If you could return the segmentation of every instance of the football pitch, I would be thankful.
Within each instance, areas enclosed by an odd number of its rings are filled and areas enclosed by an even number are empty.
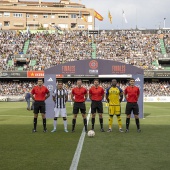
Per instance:
[[[134,119],[131,119],[130,126],[130,133],[120,133],[118,130],[117,120],[114,116],[113,123],[113,131],[110,133],[104,132],[106,133],[100,132],[99,120],[97,114],[95,128],[96,136],[90,139],[86,134],[78,165],[78,170],[127,170],[170,170],[170,164],[170,103],[144,103],[144,112],[145,118],[140,120],[142,133],[137,133]],[[33,123],[33,115],[32,111],[26,111],[26,102],[0,102],[0,170],[65,170],[69,170],[81,135],[82,134],[83,124],[82,118],[80,114],[78,115],[75,133],[71,133],[72,111],[72,106],[67,102],[68,126],[69,133],[64,132],[62,117],[58,119],[57,132],[53,133],[49,132],[53,129],[53,119],[47,119],[47,126],[48,132],[43,134],[42,122],[40,114],[38,120],[37,133],[32,133]],[[108,112],[104,102],[104,129],[108,130]],[[124,113],[125,103],[122,103],[122,118],[123,128],[125,131],[125,115]],[[89,111],[90,103],[87,103],[87,112]],[[88,129],[90,130],[91,126],[91,121],[89,121]]]

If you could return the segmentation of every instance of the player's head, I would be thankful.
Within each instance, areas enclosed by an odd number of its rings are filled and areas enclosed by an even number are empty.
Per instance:
[[[94,85],[97,87],[99,84],[99,79],[94,79]]]
[[[38,79],[38,86],[42,86],[43,82],[43,79]]]
[[[79,79],[77,81],[77,86],[80,87],[81,87],[82,83],[82,81],[83,80]]]
[[[111,81],[112,86],[114,86],[114,88],[117,84],[117,80],[116,79],[112,79],[112,83]]]
[[[59,88],[57,89],[62,89],[63,85],[63,82],[62,81],[58,81],[57,87]]]
[[[130,78],[129,83],[130,86],[134,86],[135,82],[135,79],[134,78]]]

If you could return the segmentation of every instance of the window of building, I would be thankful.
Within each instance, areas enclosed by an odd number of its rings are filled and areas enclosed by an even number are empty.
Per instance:
[[[0,29],[2,27],[2,23],[0,23]]]
[[[4,26],[10,26],[10,21],[4,21]]]
[[[8,12],[4,12],[4,17],[10,17],[10,13]]]
[[[92,25],[88,25],[88,30],[92,30]]]
[[[26,14],[26,18],[29,18],[31,16],[28,14]]]
[[[0,17],[4,16],[2,15],[4,14],[0,13]]]
[[[55,18],[55,15],[51,15],[51,18]]]
[[[43,27],[46,28],[48,27],[48,24],[43,24]]]
[[[58,18],[68,18],[68,16],[58,16]]]
[[[78,28],[83,29],[85,28],[85,25],[78,25]]]
[[[68,24],[58,24],[58,27],[63,28],[68,28]]]
[[[48,18],[48,14],[44,14],[43,17],[44,18]]]
[[[23,16],[22,13],[13,13],[13,16],[16,17],[22,17]]]
[[[88,16],[88,22],[92,22],[92,16]]]
[[[38,18],[38,15],[33,15],[33,18]]]
[[[71,14],[71,18],[76,18],[78,16],[75,14]]]

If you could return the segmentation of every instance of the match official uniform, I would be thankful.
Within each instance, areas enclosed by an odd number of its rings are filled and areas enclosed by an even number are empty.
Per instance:
[[[35,115],[37,115],[39,113],[45,114],[46,110],[45,106],[45,102],[47,94],[49,94],[49,90],[44,86],[36,86],[32,89],[31,93],[34,97],[34,110],[33,110]],[[38,116],[34,117],[34,127],[33,132],[36,132],[37,121],[37,117],[39,117]],[[43,122],[44,132],[46,132],[46,119],[47,118],[43,117]]]
[[[104,89],[101,87],[99,86],[95,87],[97,86],[92,86],[89,91],[90,98],[92,102],[91,103],[91,113],[94,114],[96,113],[103,114],[103,105],[102,101],[104,96]],[[101,125],[101,130],[104,131],[103,128],[103,117],[101,117],[103,116],[99,117],[100,127]],[[91,123],[92,121],[92,130],[94,130],[95,118],[96,117],[92,118]]]
[[[79,109],[81,111],[84,123],[85,131],[86,133],[87,131],[87,120],[85,114],[86,116],[86,108],[85,103],[86,97],[85,97],[87,94],[87,90],[83,87],[76,87],[72,89],[72,95],[74,98],[73,111],[73,115],[74,113],[75,118],[73,118],[72,123],[72,132],[74,132],[76,121],[77,114],[79,113]]]
[[[126,107],[126,111],[125,113],[129,115],[133,110],[133,114],[135,115],[138,115],[139,113],[139,109],[137,101],[138,101],[138,97],[140,93],[140,91],[138,87],[135,86],[131,87],[133,86],[130,86],[126,87],[126,88],[124,92],[125,95],[127,95],[127,99],[126,97],[127,102]]]
[[[138,132],[142,131],[140,129],[139,116],[138,118],[139,112],[139,107],[137,102],[138,100],[139,94],[140,96],[140,91],[138,87],[134,86],[130,86],[126,87],[126,88],[124,92],[125,96],[127,96],[126,99],[127,101],[126,108],[125,112],[127,116],[126,121],[126,132],[128,132],[129,131],[130,117],[132,111],[133,111],[133,115],[134,113],[137,129]]]
[[[74,114],[78,114],[79,113],[79,109],[83,115],[84,114],[86,113],[85,100],[84,96],[87,94],[87,90],[83,87],[77,88],[79,87],[76,87],[72,89],[72,94],[74,95],[75,99],[74,99],[75,101],[73,107],[73,112]]]

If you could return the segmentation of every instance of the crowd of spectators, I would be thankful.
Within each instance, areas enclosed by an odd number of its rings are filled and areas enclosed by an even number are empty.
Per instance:
[[[0,32],[0,63],[2,63],[1,68],[4,70],[13,70],[16,68],[14,66],[8,67],[7,64],[11,56],[22,53],[23,49],[24,42],[28,39],[30,39],[30,43],[27,52],[30,56],[29,61],[36,60],[36,65],[32,66],[28,61],[24,66],[24,70],[42,70],[65,62],[78,60],[91,59],[92,53],[94,50],[92,46],[93,42],[96,46],[96,58],[101,59],[105,59],[118,61],[137,66],[144,69],[157,69],[152,63],[157,60],[157,57],[160,52],[159,36],[156,34],[142,33],[142,31],[134,31],[102,31],[96,35],[91,35],[86,31],[64,31],[63,34],[56,33],[50,34],[47,31],[34,33],[33,34],[12,32]]]
[[[26,90],[31,90],[36,84],[36,82],[31,82],[0,82],[0,96],[8,96],[6,95],[20,96],[25,94]],[[144,97],[153,96],[170,96],[170,87],[169,82],[145,82],[144,85],[143,90],[144,88],[144,94],[143,92]],[[68,81],[71,83],[64,83],[64,88],[67,89],[69,94],[71,93],[71,89],[75,86],[76,82],[72,82]],[[106,90],[109,86],[110,88],[110,82],[100,82],[100,86],[101,86]],[[119,82],[118,85],[119,86],[124,90],[125,88],[128,84],[122,81],[123,82]],[[83,86],[88,90],[93,84],[91,83],[83,83]]]

